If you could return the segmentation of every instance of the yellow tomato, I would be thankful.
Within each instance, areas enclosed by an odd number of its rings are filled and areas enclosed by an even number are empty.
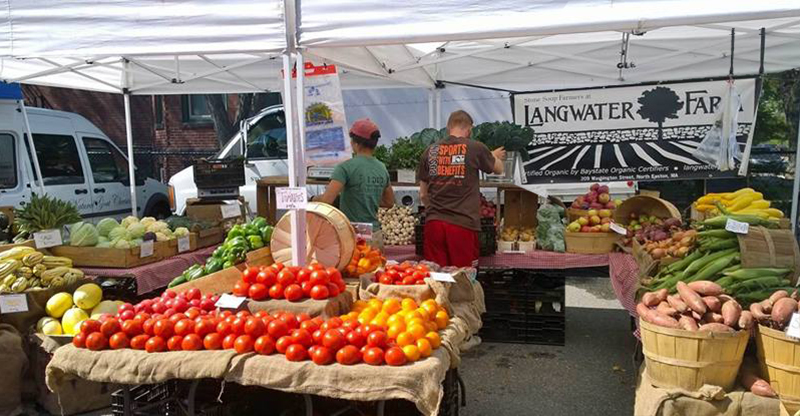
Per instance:
[[[413,299],[409,298],[406,298],[402,300],[401,305],[403,310],[407,311],[411,311],[417,309],[418,307],[416,303]]]
[[[437,349],[440,347],[441,343],[441,339],[440,335],[436,332],[433,332],[433,331],[426,334],[425,337],[430,343],[433,349]]]
[[[408,311],[405,316],[405,320],[407,324],[414,320],[423,320],[422,316],[419,312],[418,310],[411,310],[413,311]]]
[[[382,310],[383,302],[379,299],[375,298],[368,300],[368,306],[377,310],[378,311]]]
[[[405,331],[406,328],[404,324],[400,323],[390,326],[387,332],[388,337],[391,339],[395,339],[399,336],[398,335]]]
[[[398,346],[403,347],[410,345],[415,344],[416,339],[411,333],[407,332],[402,332],[396,337],[396,342]]]
[[[426,327],[422,325],[417,324],[413,324],[408,326],[407,331],[409,333],[413,336],[415,340],[417,340],[423,337],[428,332]]]
[[[369,306],[367,301],[363,300],[358,300],[353,303],[352,311],[360,312],[362,311],[367,307]]]
[[[394,314],[389,317],[387,321],[387,325],[392,326],[398,323],[405,323],[405,321],[404,317],[399,314]]]
[[[429,320],[431,315],[429,315],[427,311],[423,308],[421,307],[415,310],[417,311],[415,312],[419,313],[419,314],[424,321],[428,321]]]
[[[392,314],[399,312],[402,308],[401,302],[397,299],[391,298],[384,301],[382,308],[383,311],[391,315]]]
[[[446,327],[448,325],[449,317],[446,311],[440,311],[436,313],[434,320],[438,328],[438,329],[442,329]]]
[[[412,318],[414,319],[406,320],[406,322],[405,322],[407,326],[418,325],[426,326],[425,325],[425,321],[420,318]]]
[[[402,349],[406,357],[409,362],[414,362],[420,359],[421,355],[419,348],[414,344],[410,344],[402,347]]]
[[[380,312],[372,319],[371,323],[382,327],[386,327],[389,316],[389,315],[384,312]]]
[[[416,341],[416,345],[419,350],[420,354],[423,358],[431,356],[432,350],[432,346],[430,342],[427,338],[421,338]]]
[[[426,329],[430,332],[435,332],[439,329],[436,323],[432,321],[429,321],[425,323]]]
[[[429,316],[434,316],[439,309],[439,307],[435,300],[429,299],[422,303],[421,308],[422,308],[427,312]]]
[[[366,270],[369,270],[372,265],[372,264],[369,258],[362,258],[358,261],[357,265],[357,269],[358,268]]]

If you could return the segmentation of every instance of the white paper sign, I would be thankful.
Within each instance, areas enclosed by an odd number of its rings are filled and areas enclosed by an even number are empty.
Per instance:
[[[414,170],[405,169],[397,170],[398,179],[396,180],[400,183],[416,183],[416,175]]]
[[[140,246],[140,258],[144,258],[152,256],[154,251],[154,242],[152,241],[144,241]]]
[[[527,252],[520,250],[505,250],[501,252],[504,254],[524,254]]]
[[[728,231],[739,234],[748,234],[749,230],[749,223],[737,221],[729,218],[726,223],[725,229]]]
[[[215,304],[215,306],[219,308],[232,309],[238,309],[241,305],[246,299],[245,297],[240,297],[225,293],[221,295],[221,296]]]
[[[178,252],[181,253],[188,251],[191,249],[190,244],[190,237],[188,236],[182,236],[184,237],[179,237],[177,242],[178,244]]]
[[[609,228],[613,231],[619,234],[623,235],[627,235],[627,231],[624,227],[613,222],[611,222]]]
[[[28,312],[27,298],[25,294],[10,294],[8,295],[0,295],[0,314],[16,313],[21,312]]]
[[[793,338],[800,339],[800,314],[796,312],[793,313],[789,324],[786,329],[786,335]]]
[[[285,187],[276,189],[276,208],[282,210],[288,210],[305,209],[308,199],[306,187]]]
[[[357,237],[366,240],[371,240],[373,233],[373,225],[370,223],[352,223]]]
[[[60,230],[56,229],[51,229],[33,233],[33,235],[35,244],[38,249],[46,248],[63,245],[62,236]]]
[[[241,216],[241,211],[240,207],[238,203],[235,204],[228,204],[220,205],[221,214],[223,219],[233,218]]]
[[[430,275],[433,280],[437,281],[454,283],[456,282],[452,275],[448,273],[444,273],[430,272]]]

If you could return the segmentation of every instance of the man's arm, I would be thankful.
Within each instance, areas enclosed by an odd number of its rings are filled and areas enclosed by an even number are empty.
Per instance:
[[[386,188],[384,190],[379,206],[382,208],[392,208],[395,202],[393,189],[391,184],[387,184]]]
[[[503,147],[500,147],[491,152],[494,157],[494,162],[493,173],[498,175],[504,173],[504,161],[506,156],[506,152]]]
[[[428,192],[428,183],[423,181],[420,181],[420,199],[422,203],[425,207],[428,207],[430,202]]]
[[[344,184],[336,180],[331,180],[327,187],[325,192],[321,195],[315,196],[312,200],[316,202],[323,202],[328,204],[332,204],[340,194],[344,186]]]

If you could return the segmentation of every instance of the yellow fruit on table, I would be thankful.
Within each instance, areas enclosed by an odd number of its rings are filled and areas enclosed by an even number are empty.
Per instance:
[[[52,321],[58,322],[56,319],[48,316],[47,316],[40,318],[37,322],[36,327],[36,331],[38,332],[42,332],[42,329],[45,324]]]
[[[61,292],[54,295],[47,301],[45,309],[48,315],[54,318],[61,318],[65,312],[73,306],[73,299],[71,294],[65,292]]]
[[[424,357],[429,357],[432,353],[433,348],[430,342],[427,338],[421,338],[416,341],[416,345],[420,353],[421,357],[426,358]]]
[[[116,315],[119,306],[117,301],[106,300],[102,301],[93,308],[89,314],[91,319],[98,319],[101,315],[105,314]]]
[[[381,311],[382,312],[377,313],[375,317],[371,320],[371,323],[378,326],[385,327],[387,326],[387,322],[389,318],[389,314],[385,312]]]
[[[58,320],[53,319],[43,325],[41,331],[42,334],[50,336],[55,335],[62,335],[63,333],[62,327]]]
[[[425,323],[426,330],[427,329],[430,333],[431,331],[434,332],[439,330],[438,325],[433,321],[429,321]]]
[[[368,306],[379,311],[382,309],[383,302],[379,299],[375,298],[368,300]]]
[[[420,360],[421,354],[416,344],[410,344],[402,347],[402,349],[406,357],[409,362],[414,362]]]
[[[368,303],[364,300],[358,300],[353,303],[353,305],[352,310],[356,312],[360,312],[364,310],[364,309],[368,307]]]
[[[437,325],[438,329],[443,329],[447,326],[449,321],[449,317],[446,311],[438,311],[435,316],[434,320]]]
[[[408,311],[405,315],[405,319],[406,323],[410,323],[412,321],[416,319],[423,320],[422,316],[419,312],[418,310],[411,310],[413,311]]]
[[[400,301],[397,299],[392,298],[385,300],[382,307],[382,311],[383,311],[391,315],[399,312],[402,308]]]
[[[435,300],[430,299],[425,301],[424,301],[421,306],[422,310],[423,309],[427,312],[429,316],[434,316],[438,311],[439,307]]]
[[[76,306],[83,309],[92,309],[102,301],[102,290],[99,285],[92,283],[88,283],[77,288],[73,294],[73,300]]]
[[[441,343],[441,339],[440,335],[436,332],[433,332],[433,331],[426,334],[425,337],[430,343],[433,349],[437,349],[440,347]]]
[[[402,332],[398,336],[397,335],[396,342],[398,346],[403,347],[410,345],[415,344],[416,339],[411,333],[407,332]]]
[[[417,324],[413,324],[408,326],[407,332],[409,333],[413,336],[415,340],[417,340],[423,337],[428,332],[426,327],[423,325]]]
[[[392,314],[387,321],[387,325],[391,327],[399,323],[403,323],[403,325],[405,321],[403,316],[399,314]]]
[[[429,320],[431,315],[423,308],[421,307],[417,309],[416,310],[424,321],[428,321]]]
[[[389,327],[387,334],[390,339],[395,339],[402,333],[406,330],[406,326],[402,323],[398,323]]]
[[[73,335],[79,332],[80,324],[85,320],[90,318],[85,311],[79,308],[71,308],[64,313],[61,322],[62,328],[64,333],[68,335]]]
[[[410,298],[406,298],[402,300],[401,305],[403,310],[406,311],[410,311],[414,310],[418,308],[418,306],[414,300]]]

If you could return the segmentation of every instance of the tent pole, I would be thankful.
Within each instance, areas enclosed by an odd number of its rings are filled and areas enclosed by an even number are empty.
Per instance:
[[[434,100],[435,90],[430,88],[428,91],[428,127],[435,128],[435,113],[434,104],[435,98]]]
[[[795,166],[793,187],[791,215],[790,214],[792,230],[797,234],[798,206],[798,194],[800,191],[800,120],[798,120],[797,138],[796,147]]]
[[[24,100],[19,100],[18,104],[21,110],[26,131],[28,141],[31,151],[31,156],[36,175],[39,181],[38,185],[41,195],[45,195],[46,193],[45,187],[35,146],[27,112]]]
[[[438,130],[441,126],[441,121],[442,117],[441,112],[441,90],[436,88],[435,93],[435,106],[434,115],[435,124],[433,127]]]
[[[131,118],[130,97],[130,93],[126,90],[123,95],[124,101],[125,116],[126,136],[126,141],[128,153],[129,186],[130,187],[131,205],[132,215],[138,218],[137,211],[137,197],[136,192],[135,169],[133,147],[132,127]]]
[[[288,175],[289,187],[297,187],[298,183],[296,163],[296,148],[298,139],[297,134],[298,123],[295,114],[296,108],[294,102],[295,97],[293,93],[292,78],[292,58],[290,52],[285,52],[282,57],[283,61],[283,72],[284,92],[283,96],[287,133],[287,149]],[[297,210],[292,210],[290,214],[292,260],[294,265],[300,265],[304,263],[305,256],[301,256],[302,252],[305,251],[305,235],[300,236],[299,232],[301,219]]]
[[[306,188],[306,176],[307,172],[306,168],[305,151],[305,90],[304,86],[305,68],[304,56],[300,50],[297,50],[295,63],[297,76],[295,85],[296,93],[296,109],[295,118],[297,121],[296,140],[294,140],[293,159],[294,157],[294,169],[293,173],[297,179],[297,187]],[[297,223],[293,231],[293,247],[297,248],[296,264],[299,266],[305,266],[307,257],[306,230],[306,210],[297,210],[295,216]]]

